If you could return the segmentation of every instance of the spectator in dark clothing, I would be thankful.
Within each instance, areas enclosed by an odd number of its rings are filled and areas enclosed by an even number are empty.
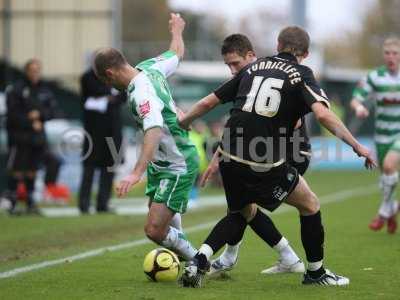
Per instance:
[[[32,89],[32,97],[37,101],[40,108],[41,117],[44,122],[57,118],[63,117],[63,113],[59,110],[57,102],[51,89],[45,82],[41,81],[41,73],[37,74],[38,78],[34,78],[35,75],[29,75],[33,72],[29,70],[36,64],[40,65],[40,61],[33,59],[27,62],[25,69],[28,84],[31,81]],[[45,184],[46,194],[52,198],[62,198],[69,194],[69,189],[65,186],[57,183],[59,172],[62,162],[58,155],[52,151],[47,144],[45,145],[42,156],[43,161],[43,165],[45,168],[45,176],[44,180]]]
[[[21,175],[18,169],[28,167],[35,173],[39,166],[43,165],[46,171],[45,178],[45,192],[49,197],[56,198],[64,198],[69,194],[68,187],[56,184],[61,164],[61,160],[56,154],[52,152],[48,146],[44,129],[44,123],[51,119],[60,117],[61,113],[57,108],[57,102],[51,89],[45,82],[41,80],[41,62],[37,59],[30,59],[25,65],[25,78],[8,87],[7,90],[7,104],[8,112],[7,116],[8,144],[10,150],[8,164],[9,169],[8,180],[8,190],[11,191],[10,196],[11,202],[13,203],[11,211],[14,211],[16,202],[15,190],[18,183],[22,181],[27,191],[27,199],[28,207],[34,207],[31,196],[33,189],[35,175],[33,176]],[[23,127],[19,121],[22,119],[29,121],[31,125]],[[25,159],[20,162],[20,156]],[[35,128],[26,128],[30,126],[35,126]],[[29,211],[37,211],[36,208]],[[29,178],[33,179],[32,183]]]
[[[122,138],[122,128],[120,107],[122,103],[126,101],[126,97],[125,93],[120,93],[116,90],[109,87],[97,79],[94,72],[90,69],[81,76],[81,88],[83,104],[83,120],[84,128],[90,138],[85,137],[83,153],[87,156],[83,162],[83,171],[79,196],[79,208],[82,213],[87,213],[90,206],[90,199],[92,187],[93,177],[96,170],[100,171],[100,177],[96,208],[97,212],[107,212],[109,209],[108,204],[111,194],[113,179],[115,173],[113,167],[119,162],[115,155],[120,153]]]
[[[44,128],[44,122],[48,119],[47,112],[42,103],[49,94],[49,90],[40,82],[41,65],[39,60],[32,59],[25,65],[26,78],[8,87],[6,92],[7,116],[6,124],[8,136],[9,155],[7,167],[9,172],[8,183],[8,188],[11,193],[10,198],[12,205],[10,210],[11,214],[15,212],[17,184],[21,181],[24,183],[27,191],[27,202],[28,212],[37,212],[37,209],[32,198],[33,189],[37,170],[45,152],[47,143]]]

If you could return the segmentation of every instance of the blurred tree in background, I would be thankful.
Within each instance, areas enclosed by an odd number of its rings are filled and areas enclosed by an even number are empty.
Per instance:
[[[251,18],[247,15],[242,16],[239,21],[239,31],[249,37],[258,56],[273,55],[276,51],[276,39],[279,32],[284,26],[287,26],[288,16],[288,11],[276,12],[272,12],[266,8],[260,9],[251,14]]]
[[[400,35],[400,1],[396,0],[380,0],[368,13],[364,20],[363,31],[362,31],[357,44],[360,58],[360,65],[370,67],[382,63],[382,49],[381,49],[384,39],[391,35]]]
[[[370,68],[382,64],[382,44],[385,38],[391,35],[395,35],[400,36],[400,1],[396,0],[378,0],[370,9],[364,17],[361,32],[344,32],[341,38],[330,40],[325,46],[325,57],[328,63],[332,65],[340,66]]]
[[[168,28],[166,28],[169,18],[169,10],[166,1],[158,0],[148,0],[144,1],[138,0],[124,0],[122,3],[122,37],[123,41],[145,42],[148,41],[160,41],[167,40],[169,36]]]
[[[122,29],[123,49],[129,59],[136,61],[153,56],[157,55],[162,51],[168,48],[170,38],[168,28],[169,15],[171,11],[166,0],[123,0],[122,15]],[[219,59],[219,46],[226,33],[225,20],[220,16],[213,14],[206,15],[189,11],[179,11],[186,21],[187,25],[184,34],[187,50],[185,55],[187,59],[208,60]]]
[[[220,46],[227,32],[225,20],[224,18],[214,14],[206,14],[194,13],[190,11],[180,11],[181,14],[186,21],[187,26],[186,26],[184,34],[187,50],[186,54],[187,59],[204,60],[220,60]]]

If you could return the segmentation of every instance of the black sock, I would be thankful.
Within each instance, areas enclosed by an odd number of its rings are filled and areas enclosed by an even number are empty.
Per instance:
[[[27,192],[27,204],[28,208],[30,208],[34,206],[34,202],[32,196],[34,188],[34,184],[35,178],[25,177],[24,181]]]
[[[323,243],[324,245],[324,229],[322,223],[320,210],[316,214],[308,216],[300,216],[301,230],[301,237],[304,249],[305,249],[307,260],[309,262],[317,262],[323,260],[324,254]],[[323,273],[324,269],[315,271],[314,272]],[[311,274],[313,271],[307,271]]]
[[[236,230],[232,231],[230,235],[230,237],[227,241],[227,244],[233,246],[238,244],[243,238],[247,225],[244,218],[241,215],[241,219],[245,222],[240,221],[240,226],[237,226]],[[236,214],[241,214],[239,213],[238,213]]]
[[[271,247],[275,246],[282,239],[282,235],[281,234],[275,226],[271,219],[265,214],[260,211],[260,209],[257,209],[257,212],[254,218],[248,223],[255,233],[261,238]]]
[[[56,156],[52,153],[49,154],[51,155],[47,155],[47,159],[45,163],[46,171],[44,180],[46,185],[52,184],[56,184],[61,164],[61,160]]]
[[[245,219],[241,215],[240,213],[229,213],[216,224],[203,244],[209,245],[212,249],[214,253],[218,252],[226,243],[234,243],[238,237],[242,237],[247,224]]]
[[[307,270],[307,274],[312,278],[318,278],[322,276],[324,273],[325,275],[325,270],[323,266],[321,266],[318,270],[314,271]]]

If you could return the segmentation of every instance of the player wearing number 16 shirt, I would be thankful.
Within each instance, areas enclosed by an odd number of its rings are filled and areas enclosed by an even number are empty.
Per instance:
[[[224,84],[213,93],[196,103],[188,113],[180,119],[180,126],[187,128],[193,120],[209,111],[218,104],[233,101],[231,115],[226,125],[220,147],[220,161],[219,165],[229,210],[231,213],[224,217],[213,229],[193,259],[187,266],[181,280],[184,286],[200,286],[205,272],[209,267],[209,259],[215,253],[239,230],[246,225],[246,220],[253,217],[256,211],[251,208],[253,202],[273,212],[283,201],[297,208],[300,214],[301,236],[308,263],[306,272],[303,279],[303,284],[338,285],[349,285],[349,279],[335,274],[323,267],[323,256],[324,233],[318,199],[295,169],[286,162],[287,148],[293,147],[293,156],[298,152],[298,145],[294,145],[291,138],[297,121],[309,112],[313,112],[320,123],[353,148],[356,154],[366,158],[365,163],[367,168],[374,167],[375,163],[368,149],[358,143],[341,121],[329,109],[329,101],[315,79],[311,69],[300,64],[308,55],[309,39],[308,33],[295,25],[281,30],[278,39],[278,55],[259,59],[248,67],[241,70],[235,77]],[[256,232],[262,239],[266,240],[265,232]]]

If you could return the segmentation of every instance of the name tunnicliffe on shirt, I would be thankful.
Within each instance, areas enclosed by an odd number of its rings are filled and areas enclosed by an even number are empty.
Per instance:
[[[254,72],[261,70],[271,69],[280,70],[286,73],[286,74],[290,74],[287,76],[292,79],[289,80],[292,85],[293,85],[301,81],[301,75],[298,71],[294,66],[283,61],[271,61],[267,60],[269,61],[261,61],[252,65],[251,68],[247,69],[247,73],[250,75]]]

